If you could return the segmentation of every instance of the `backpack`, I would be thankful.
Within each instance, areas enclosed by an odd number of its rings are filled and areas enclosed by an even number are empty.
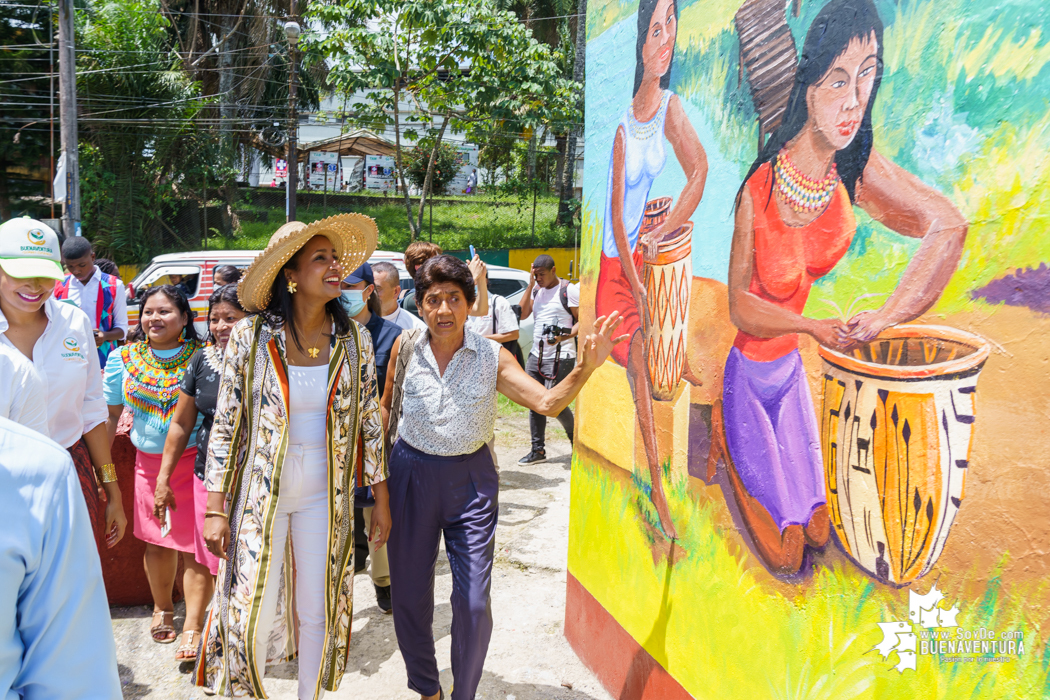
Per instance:
[[[571,309],[568,300],[568,291],[569,281],[564,279],[559,279],[559,299],[565,311],[571,315],[572,315]],[[515,308],[520,320],[521,309],[519,305],[515,305],[511,308]],[[538,287],[534,289],[533,296],[537,293],[539,288]]]

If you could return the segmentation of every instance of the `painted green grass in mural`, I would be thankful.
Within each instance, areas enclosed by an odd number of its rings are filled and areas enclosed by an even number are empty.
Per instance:
[[[959,605],[961,627],[1021,632],[1027,646],[1021,661],[951,663],[927,656],[920,657],[918,671],[900,673],[872,647],[883,640],[878,622],[908,619],[908,592],[878,584],[848,562],[819,569],[798,585],[777,582],[745,553],[730,551],[730,540],[720,533],[715,504],[694,497],[683,479],[665,485],[684,554],[669,568],[666,557],[653,558],[653,519],[645,494],[649,486],[643,473],[630,482],[612,479],[607,471],[578,457],[573,466],[569,569],[630,634],[696,698],[768,698],[802,700],[949,698],[1042,698],[1050,694],[1047,670],[1050,656],[1025,601],[1046,595],[1045,585],[1007,589],[994,574],[985,591],[976,593],[962,580],[977,578],[972,573],[937,582],[949,599]],[[918,592],[925,593],[934,581],[918,582]]]

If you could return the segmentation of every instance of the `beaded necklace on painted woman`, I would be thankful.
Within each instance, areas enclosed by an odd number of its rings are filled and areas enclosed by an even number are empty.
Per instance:
[[[800,171],[790,160],[785,150],[781,150],[776,158],[774,172],[776,190],[792,210],[801,213],[821,211],[827,207],[840,180],[836,165],[832,163],[830,170],[823,179],[817,180],[809,177]]]

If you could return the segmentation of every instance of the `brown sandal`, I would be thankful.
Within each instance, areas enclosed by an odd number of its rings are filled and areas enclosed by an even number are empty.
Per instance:
[[[156,643],[167,644],[173,643],[177,637],[176,631],[173,626],[174,618],[174,611],[153,610],[152,623],[150,630],[151,636]],[[161,616],[161,623],[155,625],[158,615]]]
[[[195,641],[193,637],[201,635],[199,631],[193,630],[184,630],[182,634],[182,642],[176,651],[176,660],[181,661],[192,661],[197,659],[199,640]]]

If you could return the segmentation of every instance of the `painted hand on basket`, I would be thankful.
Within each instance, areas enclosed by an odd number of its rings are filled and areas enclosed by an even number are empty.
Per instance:
[[[824,346],[836,350],[845,350],[855,343],[850,339],[848,326],[837,319],[831,317],[830,319],[810,320],[807,332],[819,343]]]
[[[649,263],[655,262],[659,251],[659,244],[663,237],[664,233],[662,227],[658,227],[651,232],[640,236],[639,241],[639,245],[642,251],[644,262]]]
[[[608,316],[603,316],[596,319],[594,325],[595,333],[588,334],[580,339],[578,354],[578,366],[588,372],[593,371],[607,360],[614,346],[629,339],[627,334],[616,336],[615,333],[622,323],[622,319],[618,311],[614,311]]]
[[[854,345],[868,342],[872,340],[883,330],[894,324],[881,309],[877,311],[868,310],[860,312],[851,318],[846,325],[850,344]]]

